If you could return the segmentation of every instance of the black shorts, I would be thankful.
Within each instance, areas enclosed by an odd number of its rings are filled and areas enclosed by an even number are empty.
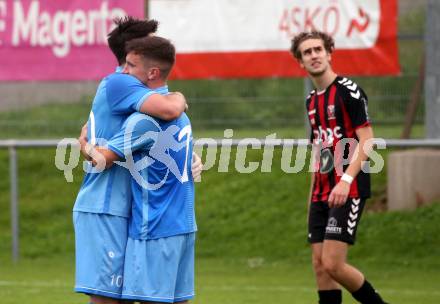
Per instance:
[[[351,244],[355,243],[356,232],[366,200],[359,198],[349,198],[343,206],[336,208],[329,208],[327,202],[312,202],[309,209],[308,226],[308,239],[309,243],[319,243],[325,240],[335,240]]]

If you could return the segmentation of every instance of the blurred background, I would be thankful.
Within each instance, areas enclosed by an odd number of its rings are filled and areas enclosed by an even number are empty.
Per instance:
[[[187,98],[190,106],[189,112],[196,132],[210,131],[219,137],[223,137],[223,132],[215,132],[229,127],[243,134],[265,135],[275,131],[280,137],[289,138],[308,137],[304,129],[304,97],[309,93],[302,78],[266,78],[264,79],[243,79],[173,80],[169,82],[171,90],[183,92]],[[0,113],[2,133],[1,138],[57,138],[71,136],[77,136],[79,128],[87,119],[90,106],[98,81],[34,81],[4,81],[0,83]],[[417,98],[417,104],[411,136],[417,138],[424,137],[424,95],[423,84],[418,91],[418,84],[424,77],[423,64],[426,18],[426,1],[417,1],[401,0],[398,6],[398,41],[401,72],[398,76],[368,77],[352,77],[368,94],[370,115],[376,127],[378,137],[396,138],[400,137],[411,100]],[[292,60],[292,70],[297,64]],[[26,109],[26,111],[18,111],[14,109]],[[205,134],[195,134],[198,138]]]
[[[54,166],[55,147],[16,147],[10,140],[58,140],[68,137],[76,138],[89,115],[91,104],[99,79],[77,80],[5,80],[0,81],[0,226],[0,298],[2,304],[33,303],[84,303],[85,297],[73,293],[74,267],[74,241],[71,212],[83,175],[81,161],[74,171],[73,183],[66,182],[63,173]],[[310,174],[305,170],[297,174],[288,174],[281,169],[282,147],[275,147],[271,173],[257,171],[251,174],[239,174],[233,167],[237,148],[233,147],[228,172],[217,172],[218,163],[203,173],[202,182],[196,185],[198,226],[197,261],[197,297],[193,303],[316,303],[316,293],[306,237],[306,216]],[[400,163],[391,168],[389,158],[394,152],[409,151],[410,144],[379,151],[385,161],[384,171],[372,175],[373,192],[359,230],[358,243],[351,251],[350,258],[379,289],[389,303],[440,303],[439,283],[440,279],[440,236],[438,223],[440,219],[440,195],[433,194],[427,200],[418,189],[402,186],[390,187],[390,183],[403,172],[410,177],[416,171]],[[263,138],[275,132],[278,138],[308,138],[304,109],[304,99],[312,87],[303,77],[290,78],[284,77],[223,79],[212,77],[208,79],[169,80],[170,90],[183,92],[187,99],[195,138],[224,138],[224,129],[234,129],[234,139],[250,137]],[[422,161],[418,175],[413,175],[431,190],[438,188],[436,174],[418,178],[430,169],[438,170],[438,133],[428,132],[426,127],[438,113],[432,99],[426,100],[425,65],[427,41],[438,41],[439,24],[428,18],[429,8],[440,13],[436,0],[397,0],[397,36],[400,73],[392,76],[355,76],[351,78],[362,87],[369,97],[369,112],[376,136],[388,139],[424,139],[429,137],[434,158],[429,164]],[[398,208],[389,208],[389,198],[396,193],[406,193],[404,188],[411,188],[414,201]],[[263,150],[248,150],[246,161],[262,162]],[[14,1],[0,0],[0,17],[5,15],[5,7]],[[19,235],[19,247],[13,247],[13,231]],[[54,68],[45,63],[41,69],[42,74]],[[143,15],[152,16],[145,1]],[[346,293],[344,303],[356,303]],[[439,92],[438,83],[430,86],[435,92]],[[415,148],[426,148],[426,143],[415,144]],[[2,66],[13,59],[3,57]],[[26,6],[36,1],[20,1]],[[206,158],[206,150],[198,150]],[[408,171],[398,171],[401,165]],[[435,71],[439,68],[426,67]]]

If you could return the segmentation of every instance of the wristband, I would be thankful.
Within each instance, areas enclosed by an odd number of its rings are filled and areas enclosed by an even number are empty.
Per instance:
[[[354,179],[353,177],[345,173],[344,173],[341,178],[341,181],[345,181],[346,182],[350,185],[351,185]]]

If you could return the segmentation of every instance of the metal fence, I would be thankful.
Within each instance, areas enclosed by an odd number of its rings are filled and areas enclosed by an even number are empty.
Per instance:
[[[190,106],[188,112],[194,127],[206,130],[219,130],[228,128],[243,129],[297,128],[304,125],[304,79],[250,79],[175,81],[169,83],[171,90],[184,92]],[[402,70],[401,75],[394,77],[352,77],[364,90],[369,98],[369,115],[375,125],[403,125],[408,104],[414,92],[419,75],[420,65],[423,59],[424,45],[422,32],[404,33],[399,35],[400,59]],[[0,127],[3,131],[0,138],[55,138],[69,136],[76,136],[87,118],[93,96],[89,96],[82,99],[81,103],[69,104],[56,103],[20,112],[0,113]],[[414,120],[415,124],[424,124],[424,91],[418,95],[419,104]],[[49,113],[59,113],[59,119],[55,119]]]
[[[304,111],[305,104],[303,79],[266,79],[262,80],[207,80],[195,82],[181,81],[169,84],[173,90],[183,91],[187,97],[189,108],[188,113],[191,119],[194,129],[213,130],[219,130],[228,128],[241,129],[251,129],[267,130],[277,128],[296,128],[305,124]],[[57,138],[77,135],[88,116],[91,101],[68,106],[60,104],[46,105],[28,113],[18,112],[10,114],[0,112],[0,127],[3,131],[0,136],[4,138]],[[355,78],[356,82],[364,88],[369,98],[369,115],[375,125],[403,125],[407,107],[414,85],[419,75],[407,73],[397,77],[365,78]],[[424,124],[424,105],[421,101],[416,113],[415,124]],[[56,120],[44,113],[60,112],[60,118]]]
[[[8,149],[9,153],[9,164],[10,196],[11,229],[12,241],[12,261],[17,262],[19,258],[19,196],[18,181],[19,177],[18,166],[17,149],[38,148],[55,148],[61,145],[66,148],[69,144],[65,141],[62,145],[59,140],[0,140],[0,149]],[[396,147],[407,148],[423,147],[440,148],[440,139],[414,139],[408,140],[392,139],[388,139],[384,141],[386,148],[392,148]],[[307,145],[308,139],[261,139],[262,149],[265,146],[278,147],[295,147]],[[244,142],[240,139],[230,140],[230,147],[247,147],[250,142]],[[210,147],[214,146],[219,147],[223,146],[222,139],[209,139]],[[196,139],[194,144],[196,148],[201,148],[205,146],[207,141],[202,138],[197,140]],[[74,140],[71,144],[75,145]]]

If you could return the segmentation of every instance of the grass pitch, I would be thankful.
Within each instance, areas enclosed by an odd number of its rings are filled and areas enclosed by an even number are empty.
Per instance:
[[[221,304],[225,303],[236,304],[252,303],[259,304],[273,303],[282,304],[304,304],[317,303],[316,292],[311,268],[306,264],[293,261],[269,261],[259,258],[232,260],[204,258],[199,258],[196,264],[196,297],[193,303],[198,304],[208,303],[213,304]],[[74,273],[73,258],[58,258],[53,259],[23,260],[16,266],[2,260],[0,271],[0,298],[2,304],[17,304],[21,303],[44,304],[62,304],[87,303],[86,296],[73,293],[73,281]],[[437,304],[440,300],[440,291],[438,290],[439,274],[435,268],[424,267],[420,268],[416,263],[404,266],[366,263],[361,261],[355,261],[362,268],[389,303],[408,304]],[[356,303],[348,293],[344,293],[344,303]]]
[[[201,184],[197,184],[197,213],[199,229],[197,247],[196,286],[197,297],[193,303],[238,303],[287,303],[309,304],[317,302],[315,285],[310,263],[310,253],[306,241],[306,199],[308,191],[308,173],[286,174],[280,168],[280,150],[276,149],[274,158],[273,171],[269,173],[238,174],[233,168],[233,157],[229,173],[220,173],[214,168],[204,173]],[[86,297],[73,293],[74,268],[73,251],[73,231],[71,217],[72,206],[83,175],[79,167],[74,173],[74,184],[67,184],[62,173],[54,167],[54,149],[28,149],[19,151],[20,230],[21,260],[16,266],[10,260],[9,183],[7,177],[8,168],[7,153],[0,150],[0,173],[6,178],[0,179],[0,207],[4,212],[0,213],[0,304],[30,303],[35,304],[86,303]],[[358,236],[358,244],[350,251],[350,261],[362,270],[391,304],[440,304],[440,293],[438,289],[440,278],[440,235],[437,230],[440,217],[440,203],[408,212],[367,213],[363,216]],[[375,199],[383,193],[386,175],[385,171],[373,176],[373,191]],[[261,161],[261,151],[249,151],[247,161]],[[344,303],[354,303],[346,293]]]

